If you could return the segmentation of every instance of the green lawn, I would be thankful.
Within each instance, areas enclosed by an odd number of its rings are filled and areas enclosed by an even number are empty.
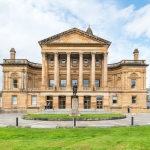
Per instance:
[[[67,114],[28,114],[24,116],[27,116],[25,117],[32,118],[105,118],[116,117],[120,117],[124,115],[122,114],[81,114],[81,116],[78,116],[74,117],[70,116]]]
[[[62,129],[64,128],[58,129],[41,129],[19,128],[0,128],[0,150],[150,150],[150,127],[148,126],[145,126],[141,127],[130,127],[108,128],[70,128]]]

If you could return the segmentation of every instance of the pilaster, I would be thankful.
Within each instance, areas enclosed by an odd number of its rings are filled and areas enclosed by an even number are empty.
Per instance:
[[[95,87],[95,53],[91,53],[92,58],[91,67],[91,89],[93,90]]]
[[[104,82],[104,89],[107,89],[108,88],[108,84],[107,86],[108,83],[107,82],[107,77],[108,79],[107,74],[107,59],[108,53],[104,53],[104,78],[103,76]]]
[[[79,90],[83,90],[83,53],[79,53]]]
[[[67,90],[71,90],[71,83],[70,85],[71,81],[71,76],[70,71],[71,73],[70,68],[70,54],[72,53],[67,53]]]
[[[54,86],[56,90],[58,87],[58,53],[56,51],[54,54]]]

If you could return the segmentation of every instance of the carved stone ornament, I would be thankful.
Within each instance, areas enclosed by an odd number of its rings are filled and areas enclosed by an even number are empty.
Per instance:
[[[66,67],[66,64],[62,64],[61,67]]]
[[[19,77],[18,73],[15,72],[11,74],[11,77]]]
[[[129,76],[133,78],[134,77],[135,78],[136,77],[137,79],[138,75],[135,73],[133,73]]]

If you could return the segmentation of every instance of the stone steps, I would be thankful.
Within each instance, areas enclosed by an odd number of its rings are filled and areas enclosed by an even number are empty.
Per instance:
[[[71,113],[71,109],[54,109],[56,110],[51,109],[47,109],[41,112],[38,112],[38,114],[70,114]],[[94,110],[90,109],[79,109],[79,113],[82,114],[101,114],[110,113],[105,110],[103,109],[95,109],[97,110],[93,109]]]

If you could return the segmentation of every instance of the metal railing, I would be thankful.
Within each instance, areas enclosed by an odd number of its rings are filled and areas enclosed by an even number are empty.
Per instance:
[[[28,91],[37,90],[41,90],[41,88],[28,88]]]
[[[103,88],[101,87],[95,87],[96,90],[103,90]]]

